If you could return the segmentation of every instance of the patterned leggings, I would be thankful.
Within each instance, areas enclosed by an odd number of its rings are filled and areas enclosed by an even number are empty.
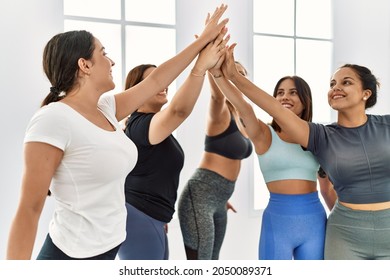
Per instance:
[[[178,215],[186,251],[187,259],[211,260],[215,260],[219,258],[219,254],[225,234],[227,222],[227,214],[226,203],[233,193],[235,182],[229,180],[212,171],[198,168],[189,180],[181,194],[178,207]]]

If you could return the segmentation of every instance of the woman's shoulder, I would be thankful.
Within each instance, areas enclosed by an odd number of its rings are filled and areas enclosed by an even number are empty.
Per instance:
[[[373,122],[378,123],[390,124],[390,114],[386,114],[388,115],[368,115],[369,119],[369,121]]]

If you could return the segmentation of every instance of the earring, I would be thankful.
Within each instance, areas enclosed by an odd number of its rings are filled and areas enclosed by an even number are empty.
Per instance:
[[[364,96],[363,100],[367,100],[369,98],[365,97]]]

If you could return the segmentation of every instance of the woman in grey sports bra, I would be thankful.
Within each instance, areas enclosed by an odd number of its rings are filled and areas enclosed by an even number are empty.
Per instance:
[[[328,93],[328,102],[331,107],[338,112],[337,122],[329,125],[316,124],[305,121],[293,114],[268,94],[246,79],[241,78],[235,67],[233,51],[234,47],[229,47],[225,62],[222,68],[225,76],[250,99],[269,114],[275,118],[288,137],[290,142],[299,144],[314,154],[333,183],[338,199],[328,219],[327,225],[325,247],[325,259],[390,259],[390,169],[389,165],[390,157],[390,115],[374,115],[366,114],[366,109],[372,107],[376,104],[378,83],[377,79],[367,67],[353,64],[346,64],[338,68],[332,76]]]
[[[211,94],[205,143],[205,150],[200,164],[185,186],[181,194],[178,207],[178,214],[186,252],[187,259],[218,259],[225,234],[227,222],[227,209],[235,209],[227,202],[234,190],[235,182],[239,174],[242,160],[250,156],[252,149],[251,143],[242,133],[243,129],[240,124],[235,121],[236,115],[234,108],[227,101],[216,85],[209,72]],[[241,74],[246,75],[246,70],[238,63]]]

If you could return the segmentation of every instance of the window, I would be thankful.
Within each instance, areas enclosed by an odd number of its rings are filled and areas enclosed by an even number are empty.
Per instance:
[[[275,84],[281,77],[289,75],[298,75],[307,81],[311,88],[313,100],[313,121],[326,123],[331,121],[331,112],[327,103],[327,90],[331,73],[332,43],[332,29],[331,0],[275,0],[271,1],[265,0],[253,0],[253,61],[254,73],[253,82],[272,95]],[[253,200],[254,210],[265,208],[269,195],[259,168],[257,158],[254,158],[253,177],[254,183]],[[272,121],[270,116],[254,106],[257,116],[266,123]]]
[[[113,69],[114,81],[116,85],[114,92],[118,92],[123,89],[126,76],[129,70],[140,64],[153,64],[158,65],[176,54],[176,35],[175,0],[145,0],[141,1],[133,0],[64,0],[64,25],[65,31],[74,30],[87,30],[100,40],[105,47],[109,57],[116,63]],[[170,87],[170,91],[176,91],[176,85],[174,82]]]

